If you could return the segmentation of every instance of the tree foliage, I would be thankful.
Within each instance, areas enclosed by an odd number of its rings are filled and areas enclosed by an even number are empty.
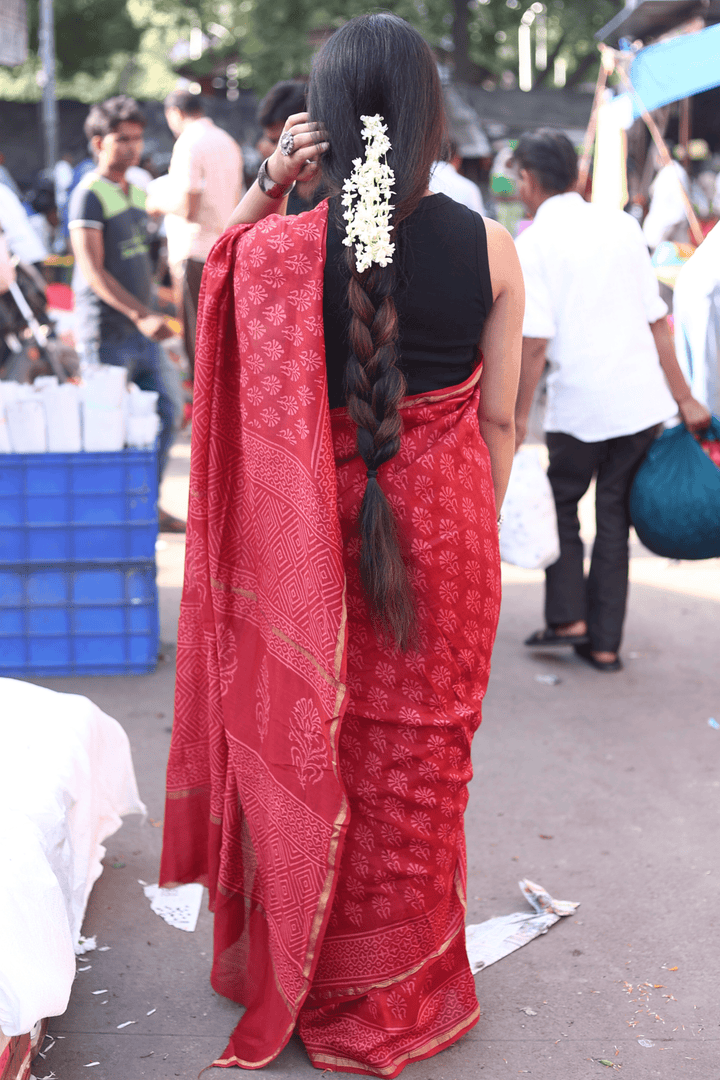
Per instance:
[[[123,90],[145,97],[161,97],[173,86],[183,42],[188,42],[193,26],[216,46],[194,63],[198,75],[210,70],[213,63],[223,57],[233,64],[239,84],[263,93],[277,80],[309,72],[313,47],[324,32],[369,9],[366,0],[126,0],[55,0],[59,93],[89,101]],[[521,18],[533,0],[387,0],[382,7],[410,20],[463,78],[499,83],[505,73],[517,73],[517,43]],[[593,34],[623,6],[620,0],[545,0],[549,52],[565,59],[569,76],[578,68],[590,75],[597,58]],[[38,97],[36,56],[25,67],[12,72],[0,70],[0,97]],[[37,45],[38,0],[28,0],[32,48]]]
[[[125,4],[116,0],[54,0],[57,73],[60,79],[68,79],[80,72],[93,76],[101,76],[108,65],[110,58],[119,52],[133,53],[140,45],[141,31],[134,23]],[[30,49],[37,50],[39,10],[38,0],[30,0],[28,7],[28,24]]]

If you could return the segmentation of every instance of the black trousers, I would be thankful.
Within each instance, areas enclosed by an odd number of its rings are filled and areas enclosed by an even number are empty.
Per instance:
[[[628,505],[632,480],[656,434],[657,426],[638,433],[587,444],[565,433],[547,432],[547,441],[550,460],[548,474],[556,505],[561,557],[546,570],[545,619],[550,628],[585,619],[593,651],[615,652],[619,649],[626,608],[629,563],[628,540],[630,523]],[[578,504],[588,487],[596,475],[596,534],[588,577],[584,576],[584,553],[578,516]]]
[[[202,275],[205,263],[199,260],[189,258],[184,265],[182,284],[183,321],[184,342],[189,362],[191,379],[194,375],[197,311]]]

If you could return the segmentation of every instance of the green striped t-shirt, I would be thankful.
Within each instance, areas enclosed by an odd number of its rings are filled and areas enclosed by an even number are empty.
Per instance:
[[[80,227],[102,230],[104,243],[104,267],[126,290],[146,305],[150,306],[152,283],[146,231],[145,192],[130,184],[127,196],[117,184],[93,172],[86,174],[71,195],[69,210],[69,226],[71,230]],[[75,296],[76,335],[78,341],[102,343],[121,340],[136,331],[134,324],[122,314],[101,300],[86,281],[76,264],[73,277],[73,289]]]

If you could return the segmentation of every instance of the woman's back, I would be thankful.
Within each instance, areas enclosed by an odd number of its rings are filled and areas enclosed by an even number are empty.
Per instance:
[[[456,386],[470,376],[477,362],[477,350],[484,323],[493,301],[485,229],[482,217],[442,194],[425,197],[406,223],[400,281],[394,296],[399,322],[399,368],[406,378],[408,395]],[[347,331],[348,321],[346,250],[331,210],[328,225],[323,308],[329,400],[331,409],[345,404],[344,374],[348,353]]]

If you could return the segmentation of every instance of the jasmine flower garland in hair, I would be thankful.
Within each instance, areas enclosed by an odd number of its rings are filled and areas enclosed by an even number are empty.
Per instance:
[[[342,203],[345,208],[344,217],[347,223],[346,234],[343,243],[347,246],[354,246],[357,272],[361,273],[375,263],[381,266],[390,265],[396,246],[390,242],[391,229],[390,214],[394,208],[390,201],[395,174],[384,159],[391,147],[383,117],[378,114],[373,116],[361,116],[363,122],[362,137],[366,144],[365,160],[354,159],[352,176],[344,181]]]

